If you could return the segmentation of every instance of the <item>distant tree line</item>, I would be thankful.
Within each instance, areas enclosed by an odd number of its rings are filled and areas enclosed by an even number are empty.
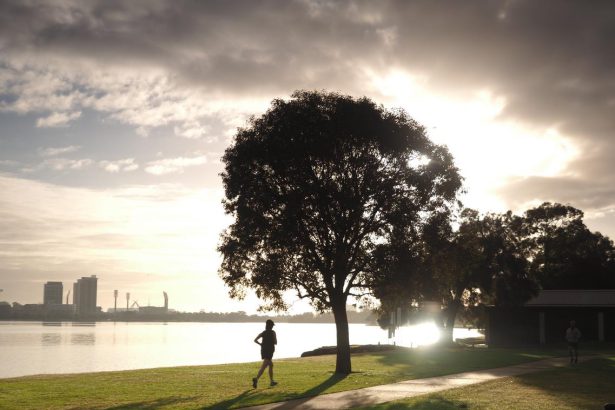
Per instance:
[[[308,312],[292,315],[266,315],[248,314],[242,311],[225,313],[211,312],[177,313],[183,318],[187,320],[192,319],[196,321],[209,322],[260,322],[264,323],[267,319],[271,319],[278,323],[334,323],[334,318],[332,313],[316,313]],[[370,310],[358,311],[349,308],[348,313],[349,323],[375,324],[378,316]]]
[[[267,315],[249,314],[244,311],[228,312],[181,312],[173,311],[163,314],[141,314],[137,312],[99,313],[94,315],[80,316],[61,314],[49,314],[40,309],[34,312],[27,312],[20,310],[14,310],[7,304],[0,309],[0,320],[24,320],[47,321],[86,321],[90,322],[103,321],[159,322],[201,322],[228,323],[259,322],[264,323],[267,319],[271,319],[278,323],[335,323],[334,318],[331,312],[321,314],[308,312],[292,315]],[[377,324],[377,314],[370,310],[357,311],[354,307],[348,307],[348,319],[350,323]]]

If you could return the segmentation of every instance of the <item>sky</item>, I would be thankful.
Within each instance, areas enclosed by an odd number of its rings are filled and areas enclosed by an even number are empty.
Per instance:
[[[221,258],[216,251],[221,231],[232,221],[222,210],[221,157],[236,131],[252,115],[262,115],[274,98],[287,98],[296,89],[331,90],[355,96],[367,96],[388,108],[402,108],[426,127],[431,140],[448,146],[465,180],[464,204],[482,211],[522,211],[548,200],[582,208],[589,227],[615,238],[615,134],[615,4],[611,1],[371,1],[318,1],[296,0],[262,1],[0,1],[0,290],[0,300],[41,303],[46,280],[64,281],[65,294],[79,276],[98,276],[98,302],[104,309],[113,305],[113,289],[128,293],[142,305],[163,305],[162,291],[168,292],[170,308],[188,311],[255,311],[258,302],[252,295],[244,301],[231,301],[217,273]],[[295,311],[305,307],[291,300]]]

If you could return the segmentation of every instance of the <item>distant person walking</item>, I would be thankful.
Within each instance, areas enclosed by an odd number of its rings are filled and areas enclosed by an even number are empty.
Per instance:
[[[273,364],[272,359],[276,343],[277,345],[277,339],[275,331],[273,331],[274,322],[270,319],[266,321],[266,329],[257,336],[253,341],[261,346],[261,357],[263,362],[256,377],[252,379],[253,388],[257,388],[258,381],[261,376],[267,367],[269,367],[270,386],[274,386],[278,384],[273,377]]]
[[[568,343],[569,352],[570,356],[570,364],[578,363],[578,347],[579,341],[581,337],[581,332],[576,326],[575,320],[570,320],[570,327],[566,329],[566,334],[565,336]]]

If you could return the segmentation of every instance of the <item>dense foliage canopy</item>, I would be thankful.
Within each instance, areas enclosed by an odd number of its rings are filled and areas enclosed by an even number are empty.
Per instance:
[[[348,331],[345,307],[348,297],[362,295],[372,289],[377,268],[374,262],[376,249],[381,245],[414,238],[411,232],[433,213],[440,212],[453,202],[461,185],[461,179],[446,148],[433,144],[427,137],[423,128],[402,111],[389,111],[365,98],[357,99],[335,93],[298,91],[288,100],[277,99],[263,116],[252,118],[247,127],[239,130],[232,145],[226,151],[224,157],[225,170],[222,175],[226,195],[225,210],[236,219],[222,236],[221,252],[224,258],[219,272],[235,297],[241,297],[249,287],[274,310],[287,308],[283,293],[293,290],[302,298],[308,298],[317,310],[333,310],[338,330],[338,372],[349,373]]]

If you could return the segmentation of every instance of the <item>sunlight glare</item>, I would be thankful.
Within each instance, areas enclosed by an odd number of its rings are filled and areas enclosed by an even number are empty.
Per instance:
[[[579,147],[575,146],[570,138],[560,133],[556,124],[543,128],[531,127],[503,115],[507,104],[506,96],[497,94],[486,88],[469,91],[461,95],[446,95],[430,86],[430,78],[424,75],[407,72],[400,69],[392,69],[384,73],[366,72],[374,91],[387,101],[387,107],[402,107],[415,119],[427,128],[429,137],[436,143],[448,146],[463,177],[468,193],[464,200],[467,206],[475,207],[481,210],[507,210],[506,206],[498,196],[497,191],[513,178],[535,176],[547,177],[566,174],[568,165],[580,154]]]
[[[397,329],[396,330],[395,341],[398,346],[415,347],[429,345],[436,343],[440,338],[440,331],[434,322],[427,322],[410,326],[403,326]]]

